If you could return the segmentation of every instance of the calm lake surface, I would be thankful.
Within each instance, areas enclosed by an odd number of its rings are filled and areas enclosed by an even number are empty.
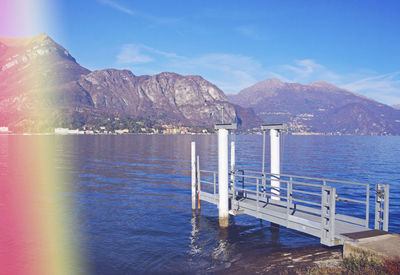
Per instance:
[[[266,254],[283,249],[320,244],[318,239],[283,228],[278,232],[271,230],[269,222],[260,223],[257,219],[243,215],[233,218],[227,232],[220,231],[218,224],[218,211],[214,205],[203,202],[200,215],[193,216],[191,209],[190,172],[190,141],[196,141],[202,169],[217,169],[217,135],[194,136],[186,135],[124,135],[116,136],[0,136],[0,156],[0,168],[5,166],[4,150],[12,139],[26,140],[27,145],[30,139],[49,139],[55,142],[58,168],[68,175],[66,184],[70,187],[67,195],[71,205],[70,216],[75,218],[74,228],[79,228],[80,241],[78,245],[91,272],[99,274],[170,273],[202,273],[228,267],[230,262],[245,255]],[[282,173],[370,183],[373,187],[376,183],[390,183],[390,231],[400,233],[400,137],[378,137],[320,136],[283,136]],[[262,135],[243,135],[235,137],[237,168],[261,169]],[[374,211],[372,207],[370,223],[373,227]],[[267,166],[269,157],[267,150]],[[356,208],[348,210],[354,212]]]

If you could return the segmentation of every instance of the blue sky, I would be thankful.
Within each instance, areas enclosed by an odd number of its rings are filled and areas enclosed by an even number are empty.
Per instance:
[[[200,75],[219,86],[225,93],[237,93],[242,89],[264,79],[273,77],[290,82],[306,83],[323,80],[359,93],[387,104],[400,104],[400,1],[330,1],[326,0],[282,1],[209,1],[169,0],[165,1],[101,0],[58,0],[51,10],[53,23],[30,28],[23,33],[5,33],[4,29],[0,35],[19,36],[45,32],[70,51],[80,64],[92,70],[110,68],[128,69],[137,75],[171,71],[186,75],[191,74]],[[50,0],[35,0],[44,3],[55,2]]]

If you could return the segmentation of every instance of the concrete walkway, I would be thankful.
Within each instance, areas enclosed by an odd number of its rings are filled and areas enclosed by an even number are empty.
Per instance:
[[[352,241],[345,241],[343,249],[343,257],[345,258],[351,256],[361,256],[362,254],[366,254],[370,256],[373,256],[379,260],[389,259],[394,260],[400,260],[400,235],[386,232],[379,230],[373,230],[365,232],[360,232],[359,237],[355,236],[350,236],[356,240]]]

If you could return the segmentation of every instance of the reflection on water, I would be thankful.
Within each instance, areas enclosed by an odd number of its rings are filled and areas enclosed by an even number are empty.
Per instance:
[[[192,229],[191,233],[190,252],[192,256],[201,253],[201,248],[198,244],[199,234],[200,230],[199,219],[195,213],[193,213],[193,216],[191,220]]]
[[[277,225],[271,225],[270,228],[271,238],[271,242],[274,246],[278,246],[279,244],[279,236],[280,238],[279,234],[280,230],[279,231],[280,227]]]
[[[72,206],[70,215],[79,227],[80,247],[92,272],[96,274],[171,273],[201,273],[209,271],[217,271],[246,256],[268,254],[285,248],[319,244],[319,240],[304,234],[282,228],[277,229],[269,224],[245,215],[231,217],[229,229],[219,230],[218,211],[214,205],[203,202],[201,212],[193,214],[191,208],[190,169],[190,141],[196,141],[202,168],[216,170],[217,160],[217,136],[191,136],[187,135],[167,136],[128,135],[123,136],[78,136],[56,137],[57,166],[67,175],[65,184],[71,187],[67,195]],[[284,141],[282,173],[286,173],[374,183],[378,182],[391,184],[391,197],[390,230],[400,233],[400,137],[312,137],[286,136]],[[237,168],[261,169],[261,135],[236,136]],[[7,142],[0,135],[0,169],[6,170]]]

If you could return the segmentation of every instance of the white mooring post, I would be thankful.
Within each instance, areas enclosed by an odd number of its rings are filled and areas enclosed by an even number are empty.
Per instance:
[[[192,210],[195,211],[196,207],[196,144],[195,142],[191,142],[191,179],[192,197]]]
[[[231,163],[230,161],[231,165],[231,172],[234,172],[235,170],[235,142],[233,141],[231,141]],[[231,175],[231,181],[234,181],[235,177],[233,173]]]
[[[271,193],[277,196],[271,195],[271,199],[276,200],[280,200],[280,175],[281,171],[280,170],[280,130],[285,129],[285,125],[281,124],[271,124],[267,125],[262,125],[261,127],[263,131],[270,130],[270,145],[271,165],[270,163],[271,169],[270,171],[271,175]],[[266,154],[264,150],[263,155]]]
[[[218,186],[219,202],[218,206],[219,210],[219,225],[224,228],[228,227],[229,223],[229,192],[228,177],[229,179],[228,170],[228,130],[232,129],[236,129],[236,124],[217,124],[214,128],[218,130]]]
[[[275,129],[271,129],[270,132],[270,138],[271,166],[271,184],[272,188],[270,193],[278,195],[276,196],[271,195],[271,199],[278,200],[280,200],[279,196],[280,194],[280,184],[279,180],[280,170],[280,134],[279,130]]]
[[[219,223],[221,227],[227,227],[229,222],[228,205],[228,129],[219,129],[218,132],[218,187],[219,199]]]

